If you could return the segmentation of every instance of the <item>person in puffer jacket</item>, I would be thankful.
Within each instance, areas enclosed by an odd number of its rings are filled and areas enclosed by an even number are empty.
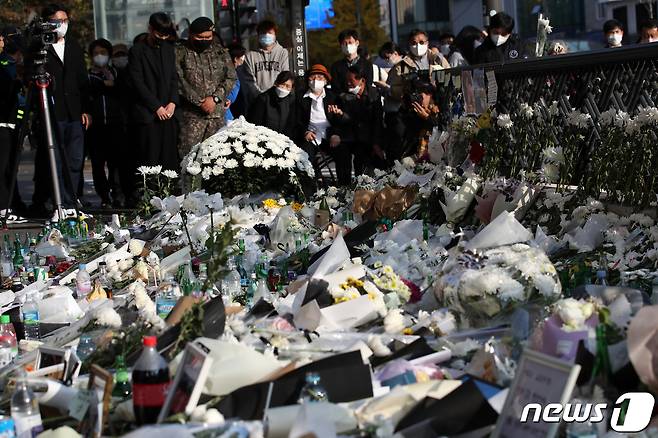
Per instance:
[[[244,65],[245,75],[245,80],[241,82],[241,86],[244,87],[246,104],[245,112],[248,112],[248,105],[258,96],[272,87],[278,75],[284,71],[290,71],[289,52],[277,42],[276,37],[277,27],[275,23],[266,19],[258,24],[257,29],[260,47],[256,50],[249,51],[246,55]]]

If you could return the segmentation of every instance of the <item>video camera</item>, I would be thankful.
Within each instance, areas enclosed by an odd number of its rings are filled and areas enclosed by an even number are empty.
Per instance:
[[[28,25],[25,30],[26,42],[28,47],[39,46],[44,46],[51,45],[57,42],[58,36],[56,30],[61,24],[45,21],[39,17],[35,17]]]
[[[404,84],[403,101],[403,105],[408,109],[412,109],[414,103],[422,103],[421,91],[425,88],[427,84],[430,84],[430,75],[428,70],[420,70],[407,73],[403,75]]]

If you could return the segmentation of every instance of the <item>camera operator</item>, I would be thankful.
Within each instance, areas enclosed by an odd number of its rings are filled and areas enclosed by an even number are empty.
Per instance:
[[[411,31],[408,39],[409,53],[390,70],[388,81],[391,87],[390,95],[386,102],[387,112],[386,116],[387,138],[392,139],[398,139],[389,141],[387,147],[389,159],[395,159],[404,155],[404,151],[400,149],[399,139],[403,137],[407,130],[404,123],[405,115],[416,112],[411,97],[417,91],[414,84],[420,81],[433,85],[434,78],[433,71],[451,67],[441,52],[437,54],[429,51],[429,42],[427,33],[419,29]]]
[[[56,25],[57,41],[47,47],[45,69],[50,75],[52,81],[49,89],[53,103],[52,114],[55,121],[54,128],[58,146],[55,150],[58,164],[58,174],[63,206],[67,208],[74,208],[78,187],[81,181],[84,162],[84,132],[91,125],[91,117],[87,112],[89,100],[89,84],[83,50],[77,41],[68,35],[70,23],[68,12],[62,5],[50,4],[42,9],[42,18]],[[31,210],[34,215],[41,216],[48,213],[45,204],[52,192],[46,141],[42,136],[35,159],[35,190],[33,196]],[[34,70],[33,58],[28,65],[30,73]],[[60,149],[65,151],[65,157],[60,156]],[[64,176],[64,172],[68,173],[70,182]],[[42,123],[41,118],[37,117],[38,122]],[[43,128],[38,132],[45,132]],[[26,79],[31,80],[30,75]]]
[[[24,104],[23,89],[19,74],[19,68],[22,63],[22,42],[17,29],[12,27],[7,27],[0,32],[0,101],[3,105],[0,105],[0,213],[4,218],[9,208],[14,213],[22,213],[24,207],[18,192],[18,185],[14,184],[14,193],[11,206],[9,206],[9,190],[15,174],[13,168],[19,149],[16,144],[20,125],[23,121],[23,108]],[[9,220],[15,221],[19,218],[15,214],[7,216]]]
[[[412,157],[418,160],[422,160],[427,158],[428,150],[427,146],[434,127],[439,125],[439,108],[434,102],[435,89],[433,85],[427,82],[421,81],[415,81],[412,85],[413,92],[409,96],[409,108],[402,109],[401,116],[401,120],[405,128],[401,148],[395,159],[401,159],[405,157]]]

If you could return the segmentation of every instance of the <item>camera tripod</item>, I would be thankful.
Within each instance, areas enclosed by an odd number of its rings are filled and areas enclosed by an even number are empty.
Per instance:
[[[45,47],[38,52],[39,57],[33,60],[37,70],[31,78],[26,99],[26,113],[15,138],[14,157],[12,169],[12,177],[9,188],[7,209],[2,221],[3,228],[6,228],[10,208],[12,204],[17,179],[18,167],[20,159],[20,150],[28,130],[27,125],[29,112],[32,107],[35,94],[37,94],[44,127],[46,144],[50,166],[53,189],[53,199],[60,221],[65,218],[57,169],[57,163],[55,150],[58,146],[55,137],[51,115],[49,87],[52,81],[50,74],[45,70],[45,66],[47,53]],[[62,175],[68,190],[74,197],[76,216],[79,216],[78,206],[79,202],[68,169],[68,159],[66,151],[60,144],[59,149]]]

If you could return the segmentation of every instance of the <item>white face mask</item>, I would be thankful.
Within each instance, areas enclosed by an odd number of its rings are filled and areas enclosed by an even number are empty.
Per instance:
[[[616,33],[614,34],[610,34],[607,38],[608,44],[612,46],[617,46],[621,45],[622,40],[623,36],[624,35]]]
[[[413,55],[417,57],[421,57],[425,55],[427,53],[428,49],[428,44],[415,44],[410,46],[410,50]]]
[[[326,82],[322,80],[311,80],[313,81],[309,81],[309,86],[312,91],[316,93],[320,93],[324,88],[326,84]]]
[[[491,34],[490,37],[492,41],[496,46],[500,46],[504,44],[508,41],[511,34],[504,36],[497,34]]]
[[[358,95],[361,90],[361,85],[357,85],[356,87],[351,88],[350,87],[348,91],[353,94],[356,95]]]
[[[451,49],[449,44],[442,44],[439,49],[441,54],[445,56],[447,56],[451,53],[450,52]]]
[[[476,49],[482,45],[482,41],[480,40],[474,40],[473,45],[474,49]]]
[[[68,22],[63,22],[61,23],[60,23],[59,27],[56,28],[56,32],[59,38],[61,38],[65,37],[66,34],[68,29]]]
[[[343,44],[341,47],[343,54],[347,55],[351,55],[356,54],[358,49],[358,45],[354,44]]]
[[[108,63],[110,58],[106,55],[98,54],[93,57],[93,60],[95,64],[99,67],[105,67]]]
[[[127,67],[128,63],[128,57],[126,56],[118,56],[114,58],[112,62],[115,67],[122,69]]]
[[[277,95],[279,98],[283,98],[287,97],[290,93],[291,91],[287,89],[284,89],[279,87],[275,87],[275,91]]]

